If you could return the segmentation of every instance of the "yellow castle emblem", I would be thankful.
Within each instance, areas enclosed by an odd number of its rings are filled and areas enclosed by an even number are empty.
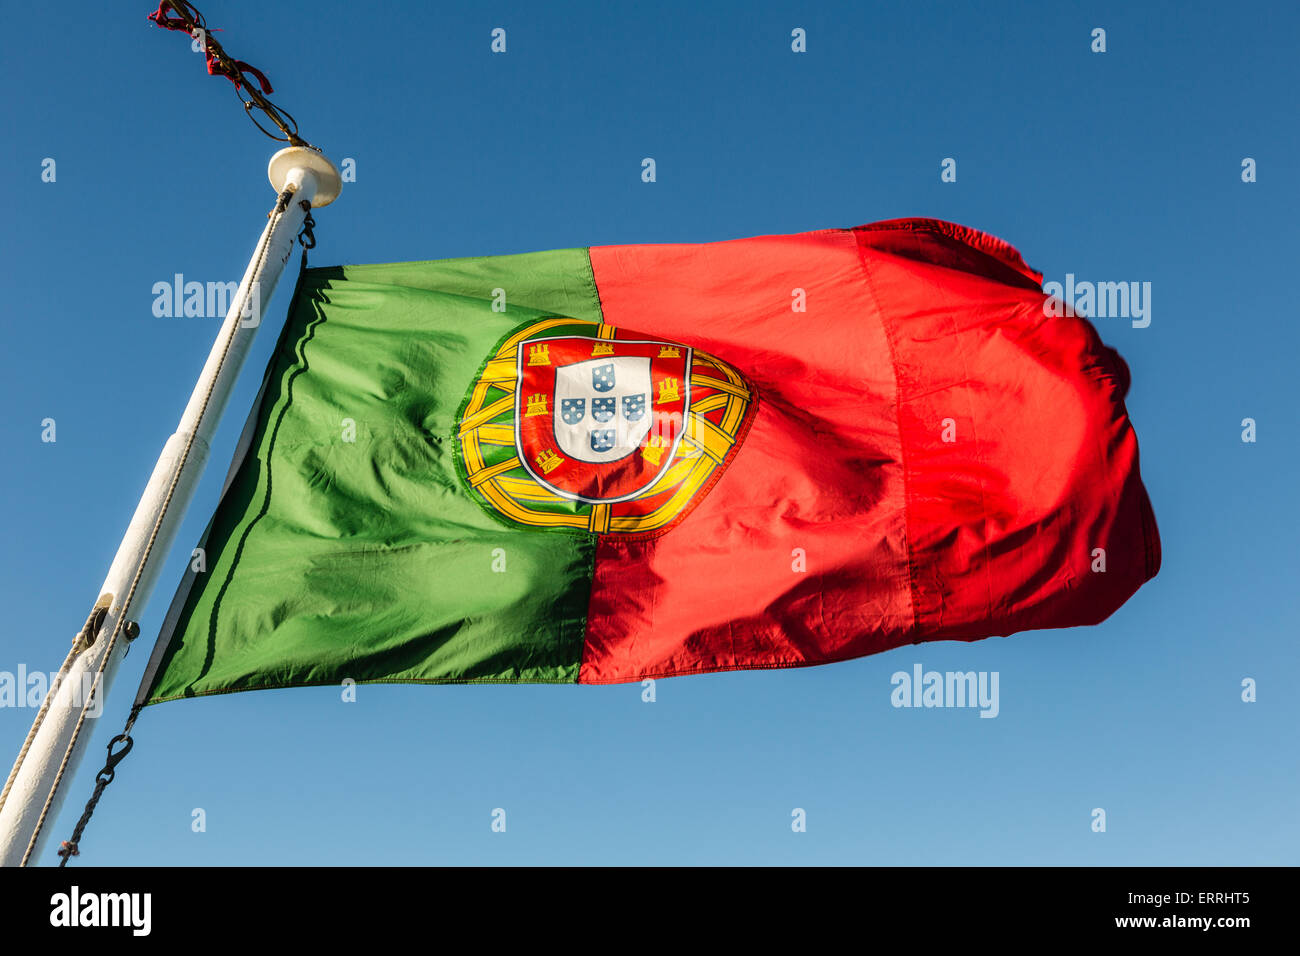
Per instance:
[[[651,465],[658,466],[661,464],[662,458],[665,451],[668,446],[668,441],[662,435],[656,435],[651,437],[647,443],[643,448],[641,454]]]
[[[563,463],[564,459],[552,450],[548,449],[537,455],[535,460],[544,474],[548,474]]]

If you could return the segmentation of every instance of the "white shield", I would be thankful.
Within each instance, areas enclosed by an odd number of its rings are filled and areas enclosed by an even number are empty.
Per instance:
[[[553,399],[553,427],[557,444],[563,453],[575,460],[597,463],[614,462],[627,456],[639,447],[650,429],[652,417],[648,412],[651,399],[650,357],[640,356],[616,357],[607,356],[557,368],[555,393]],[[571,412],[567,415],[561,415],[566,405]],[[575,414],[579,407],[584,414]]]

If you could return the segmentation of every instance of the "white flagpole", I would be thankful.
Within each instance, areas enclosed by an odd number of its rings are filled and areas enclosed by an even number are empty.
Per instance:
[[[25,865],[38,859],[57,817],[66,788],[92,735],[86,720],[97,715],[129,642],[127,623],[138,622],[203,470],[213,433],[310,207],[326,206],[338,196],[342,179],[331,162],[313,149],[292,146],[275,153],[267,171],[279,197],[175,432],[167,441],[100,590],[95,613],[65,664],[62,680],[49,690],[47,705],[38,715],[0,798],[0,866]]]

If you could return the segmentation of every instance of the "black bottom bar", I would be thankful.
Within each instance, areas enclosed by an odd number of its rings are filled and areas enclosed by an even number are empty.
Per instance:
[[[609,943],[612,935],[669,939],[704,926],[713,938],[763,936],[776,928],[804,934],[809,942],[840,930],[864,944],[902,934],[924,946],[942,938],[975,942],[1105,937],[1184,943],[1196,937],[1230,945],[1260,931],[1284,932],[1296,873],[1286,868],[1086,868],[640,869],[228,868],[124,869],[72,867],[4,871],[0,878],[6,938],[95,938],[206,944],[235,940],[335,944],[351,938],[378,942],[395,936],[432,943],[470,932],[480,939],[512,937]]]

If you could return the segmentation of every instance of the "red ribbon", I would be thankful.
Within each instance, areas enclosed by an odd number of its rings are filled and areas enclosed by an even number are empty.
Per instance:
[[[174,18],[167,15],[166,11],[171,7],[167,0],[162,0],[157,11],[146,18],[154,21],[158,26],[169,30],[182,30],[189,33],[190,28],[184,19],[178,17]]]
[[[233,82],[238,90],[242,90],[244,73],[256,78],[263,94],[270,94],[274,91],[268,79],[261,71],[244,61],[234,61],[233,67],[223,62],[207,48],[205,43],[205,55],[208,74],[225,76]],[[146,17],[161,28],[190,33],[190,25],[182,18],[169,16],[167,12],[172,6],[166,0],[161,0],[158,10]]]

